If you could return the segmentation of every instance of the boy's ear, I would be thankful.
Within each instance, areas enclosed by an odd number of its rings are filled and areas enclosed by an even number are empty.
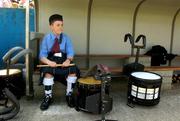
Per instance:
[[[53,27],[53,23],[48,26]]]
[[[48,25],[51,26],[55,23],[51,23],[51,24]]]
[[[50,29],[53,29],[52,23],[50,26],[49,24]]]

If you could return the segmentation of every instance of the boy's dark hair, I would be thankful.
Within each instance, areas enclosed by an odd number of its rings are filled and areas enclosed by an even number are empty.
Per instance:
[[[55,21],[63,21],[63,16],[58,14],[54,14],[50,16],[49,19],[49,25],[53,24]]]

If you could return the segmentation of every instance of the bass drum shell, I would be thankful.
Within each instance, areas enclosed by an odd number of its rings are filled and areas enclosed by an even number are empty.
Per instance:
[[[146,105],[155,105],[159,103],[160,99],[160,94],[162,81],[162,77],[159,75],[155,73],[149,72],[134,72],[132,73],[131,73],[128,84],[128,101],[131,102],[136,102],[137,104]]]
[[[7,69],[4,69],[0,70],[0,88],[1,92],[6,86],[17,98],[18,99],[20,99],[20,97],[25,95],[26,85],[25,86],[25,81],[23,79],[22,71],[18,69],[9,69],[9,75],[7,75]]]
[[[83,111],[92,113],[99,114],[101,113],[101,101],[100,103],[101,97],[101,82],[100,80],[96,80],[92,77],[88,77],[86,78],[80,78],[78,81],[78,87],[77,85],[78,89],[77,98],[78,100],[77,101],[79,109]],[[107,85],[106,84],[105,91],[106,95],[109,95],[109,87],[111,86]]]

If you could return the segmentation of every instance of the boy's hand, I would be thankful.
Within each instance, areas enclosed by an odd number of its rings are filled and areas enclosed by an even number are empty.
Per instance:
[[[56,62],[50,60],[45,57],[41,59],[41,62],[50,66],[51,67],[57,67],[57,66]]]
[[[70,60],[68,58],[67,60],[63,62],[62,66],[64,67],[68,67],[70,64]]]
[[[57,66],[56,62],[52,61],[48,61],[48,63],[47,64],[51,67],[57,67]]]

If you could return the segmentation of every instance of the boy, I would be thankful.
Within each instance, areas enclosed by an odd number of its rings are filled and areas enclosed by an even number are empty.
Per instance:
[[[72,87],[75,83],[77,79],[78,72],[79,72],[77,67],[75,66],[69,66],[72,61],[73,61],[74,53],[73,46],[71,40],[67,35],[63,33],[63,18],[60,14],[55,14],[49,17],[49,23],[52,33],[47,34],[43,39],[41,45],[39,57],[41,62],[45,64],[49,65],[49,67],[42,68],[41,70],[44,76],[43,83],[45,91],[45,96],[40,106],[41,111],[42,110],[46,110],[49,106],[52,101],[52,88],[54,83],[54,79],[57,75],[61,77],[65,77],[66,81],[67,81],[66,98],[68,105],[68,106],[73,107],[73,99],[72,94],[73,90]],[[62,64],[62,67],[57,67],[57,64]]]

